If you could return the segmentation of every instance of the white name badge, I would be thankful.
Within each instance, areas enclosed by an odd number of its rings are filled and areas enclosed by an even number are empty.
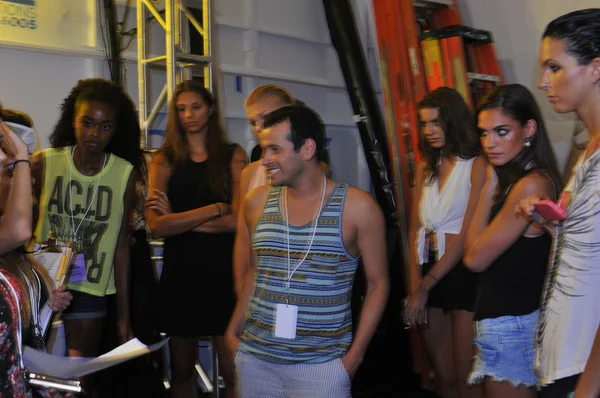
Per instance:
[[[287,339],[294,339],[296,336],[297,316],[298,312],[298,307],[294,305],[281,304],[277,304],[275,325],[274,336]]]

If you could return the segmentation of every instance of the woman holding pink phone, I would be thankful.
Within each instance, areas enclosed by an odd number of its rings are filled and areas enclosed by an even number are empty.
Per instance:
[[[469,382],[473,384],[482,383],[487,398],[536,397],[539,381],[534,369],[535,336],[548,256],[551,248],[551,240],[539,227],[523,217],[515,217],[514,205],[534,192],[541,192],[553,199],[560,190],[559,175],[552,149],[539,108],[532,94],[522,85],[512,84],[495,88],[479,103],[476,118],[483,148],[489,160],[485,182],[467,235],[464,258],[465,266],[478,273],[479,291],[475,313],[475,343],[477,350]]]
[[[575,166],[573,176],[563,192],[563,207],[568,215],[562,224],[545,219],[539,220],[549,234],[554,237],[554,249],[549,263],[537,337],[536,365],[542,386],[542,397],[566,397],[574,391],[575,398],[598,397],[600,393],[600,336],[598,329],[600,323],[600,224],[600,87],[600,8],[576,11],[562,16],[549,23],[544,33],[540,51],[541,75],[537,86],[546,92],[549,101],[557,113],[575,112],[586,127],[590,137],[585,151]],[[543,195],[533,194],[517,205],[517,211],[532,217],[540,200],[550,199]]]
[[[541,200],[534,204],[534,212],[533,217],[536,222],[540,222],[535,217],[536,215],[546,220],[556,222],[563,221],[567,218],[567,214],[564,208],[562,207],[560,201],[558,204],[553,202],[550,200]]]

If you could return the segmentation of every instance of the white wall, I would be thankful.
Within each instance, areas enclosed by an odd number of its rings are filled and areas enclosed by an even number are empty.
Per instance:
[[[96,75],[96,68],[97,64],[94,59],[19,50],[0,48],[0,101],[3,107],[18,109],[28,113],[33,119],[40,136],[42,147],[48,147],[48,137],[58,117],[61,102],[68,94],[71,88],[78,79]]]
[[[298,97],[321,114],[328,128],[329,136],[333,139],[332,161],[344,166],[334,167],[335,176],[357,186],[369,188],[369,180],[357,131],[352,119],[352,112],[335,51],[331,46],[321,0],[215,0],[217,50],[222,90],[221,101],[230,138],[249,150],[255,145],[244,115],[243,100],[256,85],[272,82],[286,86]],[[109,73],[101,50],[102,42],[99,38],[96,48],[79,52],[74,50],[70,55],[34,52],[27,48],[17,49],[3,49],[0,39],[0,85],[2,92],[0,99],[4,106],[23,110],[32,116],[40,133],[43,148],[48,146],[48,137],[57,119],[61,102],[78,79],[95,76],[109,78]],[[125,55],[127,72],[126,88],[134,101],[138,99],[138,75],[135,61],[136,47],[135,42]],[[155,23],[152,29],[150,52],[155,55],[164,54],[164,32]],[[151,92],[155,99],[165,80],[161,73],[153,73]],[[131,11],[126,29],[135,28],[135,10]],[[77,2],[82,0],[60,0],[67,11],[70,2]],[[361,26],[364,35],[367,27],[364,17]],[[119,6],[120,18],[123,14],[123,7]],[[154,145],[161,143],[159,139],[153,141]],[[125,4],[126,0],[119,0],[118,4]]]
[[[459,0],[458,4],[465,24],[471,26],[491,31],[494,36],[497,53],[501,61],[507,83],[519,83],[528,86],[536,96],[542,110],[551,138],[554,143],[560,165],[563,166],[569,151],[570,139],[574,125],[574,115],[560,115],[554,112],[545,97],[544,92],[536,88],[536,85],[540,70],[538,61],[540,40],[544,29],[548,22],[557,17],[574,10],[596,7],[600,6],[599,0]]]
[[[58,118],[61,103],[79,79],[93,77],[109,78],[109,75],[98,22],[102,12],[96,8],[98,2],[94,0],[57,0],[52,3],[39,1],[34,6],[39,32],[32,31],[26,32],[29,36],[38,33],[37,41],[20,35],[23,30],[13,28],[10,34],[0,36],[0,101],[4,107],[18,109],[27,113],[33,118],[40,136],[42,148],[49,145],[48,138]],[[136,65],[133,59],[136,49],[135,44],[126,55],[128,75],[128,91],[134,100],[137,101],[137,78]],[[125,30],[135,27],[135,8],[124,27]],[[12,4],[0,0],[0,13],[5,12],[7,6]],[[154,39],[158,43],[152,48],[160,47],[160,37]],[[119,10],[122,17],[124,7],[120,6]],[[127,0],[117,0],[124,5]]]
[[[230,137],[243,144],[249,152],[255,143],[245,117],[243,102],[253,88],[263,83],[274,83],[284,85],[297,97],[319,112],[328,128],[328,136],[332,139],[331,149],[334,177],[364,188],[370,187],[362,149],[356,127],[352,119],[352,111],[335,50],[331,45],[321,0],[220,0],[216,2],[217,32],[219,44],[218,53],[221,68],[224,92],[222,105],[227,116],[227,126]],[[363,21],[360,27],[364,32],[368,25]]]
[[[232,139],[241,143],[249,150],[254,144],[244,117],[243,100],[253,87],[268,81],[286,85],[298,97],[321,113],[333,138],[332,157],[345,166],[339,168],[337,177],[363,187],[368,187],[368,177],[364,170],[364,159],[356,129],[352,121],[352,112],[335,52],[330,43],[321,0],[215,0],[216,30],[223,92],[221,96],[228,131]],[[531,88],[538,97],[561,158],[565,157],[573,124],[571,115],[556,115],[547,104],[543,94],[534,87],[538,72],[537,61],[539,38],[546,23],[556,16],[575,9],[597,6],[596,0],[458,0],[465,24],[493,31],[498,52],[508,82],[519,82]],[[17,108],[31,114],[41,135],[42,145],[48,146],[47,138],[56,121],[60,104],[77,79],[92,76],[109,77],[105,62],[102,58],[100,39],[93,51],[54,54],[2,46],[0,37],[0,100],[4,106]],[[365,42],[376,88],[379,88],[369,0],[353,0],[361,35]],[[137,102],[137,73],[135,61],[136,48],[135,43],[126,54],[127,90]],[[151,53],[160,53],[164,42],[163,34],[154,24]],[[162,73],[153,73],[151,95],[156,97],[164,81]],[[127,29],[135,27],[135,12],[131,12]],[[68,10],[68,3],[82,0],[61,0],[61,6]]]

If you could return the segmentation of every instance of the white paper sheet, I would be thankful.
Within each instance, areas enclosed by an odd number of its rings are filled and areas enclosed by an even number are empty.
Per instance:
[[[48,272],[56,287],[58,287],[63,281],[57,281],[56,278],[58,274],[60,263],[61,263],[62,253],[58,253],[45,251],[38,251],[33,254],[33,258],[43,266]]]
[[[147,346],[136,338],[97,358],[84,358],[64,357],[52,355],[34,349],[26,346],[24,350],[23,357],[25,365],[30,372],[67,379],[71,379],[87,375],[157,350],[164,346],[169,339],[165,339],[158,343]]]

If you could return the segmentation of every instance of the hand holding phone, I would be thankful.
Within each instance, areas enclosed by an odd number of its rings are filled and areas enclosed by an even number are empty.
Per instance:
[[[534,211],[540,216],[549,221],[563,221],[567,218],[567,214],[565,210],[555,203],[549,200],[541,200],[534,205]]]

